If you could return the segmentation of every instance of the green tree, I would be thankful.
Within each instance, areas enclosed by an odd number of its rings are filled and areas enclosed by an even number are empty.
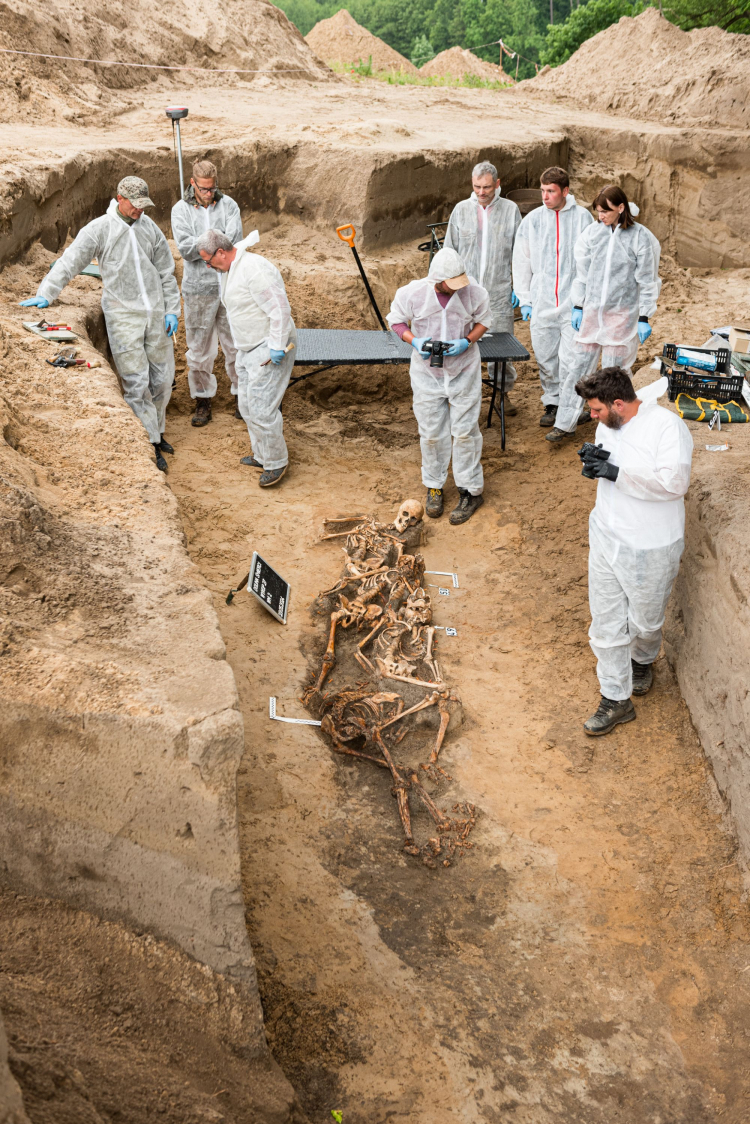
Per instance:
[[[709,26],[717,26],[735,33],[750,33],[750,3],[746,0],[663,0],[663,13],[669,20],[685,30]]]
[[[411,60],[414,65],[421,68],[435,56],[435,52],[427,36],[422,33],[414,39],[411,54]]]
[[[594,0],[590,0],[585,5],[573,11],[563,23],[548,27],[546,44],[541,53],[541,61],[552,66],[558,66],[567,60],[586,40],[615,23],[624,16],[632,17],[641,13],[649,5],[640,0]]]

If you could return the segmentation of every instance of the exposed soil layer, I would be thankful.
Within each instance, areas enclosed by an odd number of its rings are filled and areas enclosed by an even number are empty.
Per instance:
[[[625,17],[585,42],[567,62],[519,85],[519,92],[538,94],[545,100],[557,96],[592,109],[674,125],[745,130],[750,126],[750,111],[747,94],[750,83],[750,43],[747,35],[727,32],[715,26],[685,32],[658,14],[656,8],[651,7],[635,18]]]

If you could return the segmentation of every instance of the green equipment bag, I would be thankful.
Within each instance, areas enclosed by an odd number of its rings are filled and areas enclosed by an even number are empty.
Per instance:
[[[693,397],[681,392],[677,397],[675,404],[680,417],[686,420],[702,421],[709,422],[717,410],[722,424],[727,424],[731,422],[750,422],[750,410],[743,400],[740,404],[734,400],[727,403],[720,403],[714,400],[698,397]]]

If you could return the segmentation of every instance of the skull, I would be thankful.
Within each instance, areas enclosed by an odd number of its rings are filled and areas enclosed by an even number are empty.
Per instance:
[[[422,520],[424,513],[424,508],[422,503],[418,500],[411,499],[403,502],[400,507],[393,524],[394,528],[398,533],[402,533]]]

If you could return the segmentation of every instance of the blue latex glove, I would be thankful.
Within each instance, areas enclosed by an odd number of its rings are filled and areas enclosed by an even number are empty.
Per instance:
[[[426,343],[431,341],[432,337],[414,337],[412,341],[412,345],[419,353],[424,354],[423,349]]]
[[[573,308],[571,318],[571,323],[574,330],[579,331],[581,326],[583,313],[582,309]]]
[[[518,307],[520,303],[519,299],[515,293],[515,291],[512,291],[511,296],[511,304],[513,308]]]
[[[652,327],[646,322],[639,321],[637,325],[637,329],[640,342],[642,344],[652,335]]]
[[[449,345],[447,349],[446,354],[450,356],[458,356],[464,353],[469,347],[469,341],[465,338],[458,339],[447,341]]]
[[[525,321],[530,321],[532,313],[532,306],[526,305],[521,306],[522,318]]]
[[[270,360],[273,365],[279,365],[283,359],[286,353],[282,350],[270,348]]]
[[[49,303],[45,298],[39,297],[35,297],[30,299],[19,302],[20,307],[30,307],[34,306],[42,309],[48,307]]]
[[[166,334],[171,337],[176,333],[178,326],[178,317],[174,314],[166,314],[164,320]]]

